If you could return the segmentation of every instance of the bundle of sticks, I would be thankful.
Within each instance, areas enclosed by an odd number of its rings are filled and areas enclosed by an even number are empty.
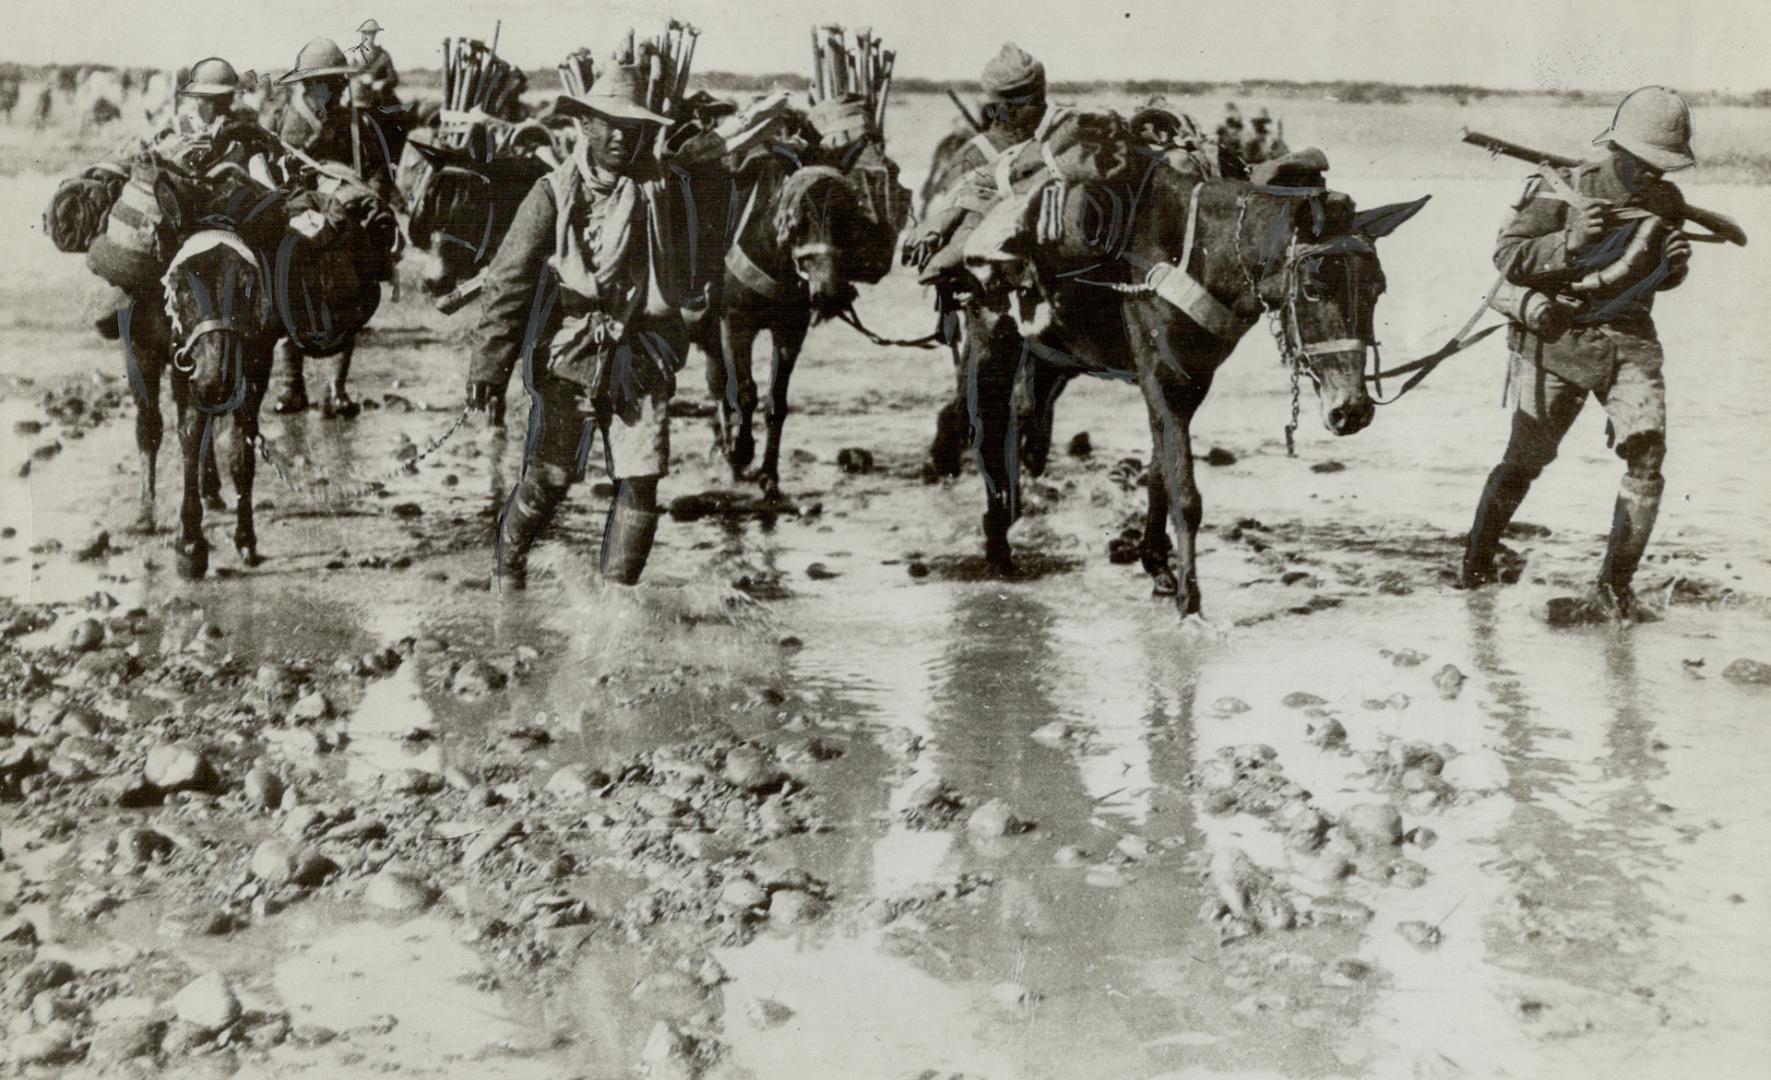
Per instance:
[[[700,30],[686,23],[671,19],[664,33],[637,39],[631,27],[623,44],[616,50],[615,61],[618,65],[639,67],[647,80],[647,109],[671,117],[676,106],[686,96],[693,58]]]
[[[849,40],[843,27],[836,25],[814,26],[811,33],[814,66],[810,91],[813,105],[855,94],[864,99],[876,129],[883,132],[885,113],[895,65],[895,51],[884,49],[881,40],[867,28],[857,29],[853,41]]]
[[[521,91],[526,82],[520,70],[496,55],[495,48],[475,39],[457,37],[443,39],[443,108],[446,113],[464,114],[475,111],[500,115]],[[450,130],[456,125],[445,125],[443,135],[449,142],[465,140],[467,132]]]
[[[579,48],[565,58],[558,66],[563,86],[568,94],[574,97],[583,97],[594,82],[597,74],[597,69],[591,50],[584,48]]]

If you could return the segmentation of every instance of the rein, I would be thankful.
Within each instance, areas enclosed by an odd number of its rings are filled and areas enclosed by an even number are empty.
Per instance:
[[[939,324],[934,332],[915,339],[889,339],[879,335],[864,325],[851,303],[837,317],[876,346],[927,349],[939,348],[947,342]]]

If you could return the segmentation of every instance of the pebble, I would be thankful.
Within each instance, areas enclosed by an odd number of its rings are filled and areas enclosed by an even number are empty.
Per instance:
[[[389,866],[377,873],[365,891],[364,898],[369,904],[391,912],[414,913],[428,909],[438,896],[437,890],[414,873]]]
[[[1455,665],[1447,664],[1434,675],[1432,682],[1443,700],[1454,700],[1459,696],[1467,678]]]
[[[296,852],[288,845],[278,840],[267,840],[257,845],[250,863],[250,871],[254,877],[274,887],[290,882],[295,876],[298,866]]]
[[[94,532],[87,542],[75,550],[74,556],[77,561],[94,561],[105,557],[112,552],[110,532],[101,528]]]
[[[784,925],[800,925],[814,920],[824,913],[824,905],[820,900],[803,891],[788,889],[775,891],[769,898],[767,912],[770,921]]]
[[[214,781],[214,774],[206,759],[196,749],[181,743],[159,744],[149,751],[143,774],[147,781],[162,792],[170,792],[205,787]]]
[[[1282,699],[1282,704],[1291,708],[1302,708],[1310,706],[1318,706],[1327,704],[1326,699],[1306,692],[1297,691],[1288,694]]]
[[[1238,459],[1234,453],[1226,448],[1219,446],[1214,446],[1209,449],[1204,459],[1207,465],[1217,467],[1224,467],[1235,464]]]
[[[173,999],[172,1004],[177,1018],[206,1034],[214,1033],[237,1019],[242,1011],[239,1001],[221,974],[212,972],[188,983]]]
[[[721,891],[719,899],[723,906],[740,911],[746,911],[764,906],[769,903],[769,896],[758,884],[747,879],[736,878],[727,882]]]
[[[8,1058],[21,1065],[52,1064],[70,1056],[74,1032],[73,1026],[65,1021],[57,1021],[41,1029],[18,1035],[8,1043]]]
[[[1066,722],[1061,720],[1055,720],[1031,732],[1029,737],[1036,742],[1049,746],[1060,746],[1072,740],[1077,732]]]
[[[1064,867],[1073,867],[1081,865],[1087,861],[1089,855],[1082,848],[1072,845],[1066,845],[1059,848],[1054,852],[1053,860],[1056,865]]]
[[[1251,706],[1246,702],[1234,697],[1223,697],[1214,702],[1213,708],[1216,713],[1222,716],[1237,715],[1250,711]]]
[[[1338,719],[1328,718],[1306,726],[1307,737],[1311,743],[1321,749],[1326,750],[1340,749],[1345,747],[1347,742],[1347,732],[1343,724]]]
[[[1400,846],[1403,838],[1402,820],[1398,810],[1386,803],[1368,803],[1352,806],[1341,814],[1339,822],[1341,831],[1362,851],[1384,851]]]
[[[760,749],[750,746],[738,746],[727,752],[720,774],[727,783],[747,791],[762,791],[781,786],[781,772],[771,764]]]
[[[832,570],[824,563],[815,561],[809,564],[806,569],[807,576],[814,580],[829,580],[840,576],[837,572]]]
[[[1090,435],[1087,431],[1081,431],[1072,436],[1067,446],[1069,456],[1077,458],[1085,458],[1091,456],[1093,452],[1093,447]]]
[[[71,629],[68,639],[69,648],[77,652],[88,652],[98,648],[104,642],[104,631],[102,626],[97,620],[89,618],[82,620]]]
[[[1002,799],[991,799],[976,809],[966,820],[966,831],[977,839],[990,840],[1031,830],[1032,825],[1016,817],[1007,804]]]
[[[300,698],[291,709],[289,715],[291,719],[297,722],[312,722],[328,718],[332,712],[331,703],[323,692],[315,690]]]
[[[1723,672],[1723,678],[1736,684],[1764,686],[1771,685],[1771,664],[1747,658],[1742,658],[1731,662]]]
[[[250,805],[267,810],[275,809],[281,804],[286,788],[284,783],[279,775],[262,766],[254,766],[245,776],[242,783],[243,794]]]
[[[561,767],[553,773],[543,787],[544,793],[553,798],[565,801],[579,801],[587,798],[592,791],[606,786],[609,782],[608,775],[585,764],[572,764]]]
[[[101,1070],[131,1060],[152,1054],[163,1036],[163,1024],[142,1017],[126,1017],[101,1024],[94,1034],[89,1051],[89,1057]]]
[[[864,448],[850,447],[839,450],[836,460],[838,467],[847,473],[858,474],[871,472],[875,466],[874,454]]]
[[[1419,921],[1408,921],[1397,924],[1396,930],[1407,941],[1418,949],[1429,950],[1437,947],[1442,942],[1442,934],[1438,927]]]

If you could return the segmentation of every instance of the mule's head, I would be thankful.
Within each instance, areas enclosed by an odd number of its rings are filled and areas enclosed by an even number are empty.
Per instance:
[[[241,232],[250,232],[254,220],[238,220],[252,212],[235,213],[229,204],[198,205],[203,199],[163,179],[156,187],[156,196],[164,218],[185,236],[163,279],[165,304],[173,335],[174,369],[189,377],[193,402],[206,409],[231,408],[244,391],[244,359],[247,346],[264,341],[275,329],[274,307],[260,260]]]
[[[1274,318],[1283,360],[1314,385],[1324,426],[1338,437],[1353,434],[1370,425],[1376,408],[1366,386],[1367,353],[1375,346],[1375,305],[1387,286],[1374,244],[1420,211],[1428,198],[1358,213],[1351,198],[1335,191],[1285,196],[1290,217],[1283,212],[1255,237],[1246,229],[1239,234],[1240,242],[1258,246],[1258,294],[1261,306]]]
[[[529,144],[493,147],[477,128],[464,147],[448,147],[413,137],[406,144],[415,151],[403,158],[401,183],[408,205],[407,235],[413,245],[427,252],[421,276],[422,286],[432,297],[444,295],[473,275],[490,260],[514,216],[515,207],[548,167]],[[551,150],[552,144],[545,129],[533,127],[536,142]]]
[[[775,228],[777,244],[789,255],[796,276],[805,284],[816,319],[832,318],[848,308],[857,296],[848,263],[872,222],[856,190],[840,171],[830,167],[810,166],[788,175],[776,200]]]

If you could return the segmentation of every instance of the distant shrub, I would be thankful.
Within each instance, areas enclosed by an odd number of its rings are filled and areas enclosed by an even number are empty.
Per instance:
[[[1355,104],[1407,104],[1408,98],[1406,90],[1399,85],[1366,81],[1342,83],[1332,92],[1332,96],[1342,103]]]
[[[1771,184],[1771,153],[1741,150],[1728,150],[1713,154],[1704,153],[1699,148],[1699,172],[1707,177],[1730,174],[1727,178],[1750,184]]]

